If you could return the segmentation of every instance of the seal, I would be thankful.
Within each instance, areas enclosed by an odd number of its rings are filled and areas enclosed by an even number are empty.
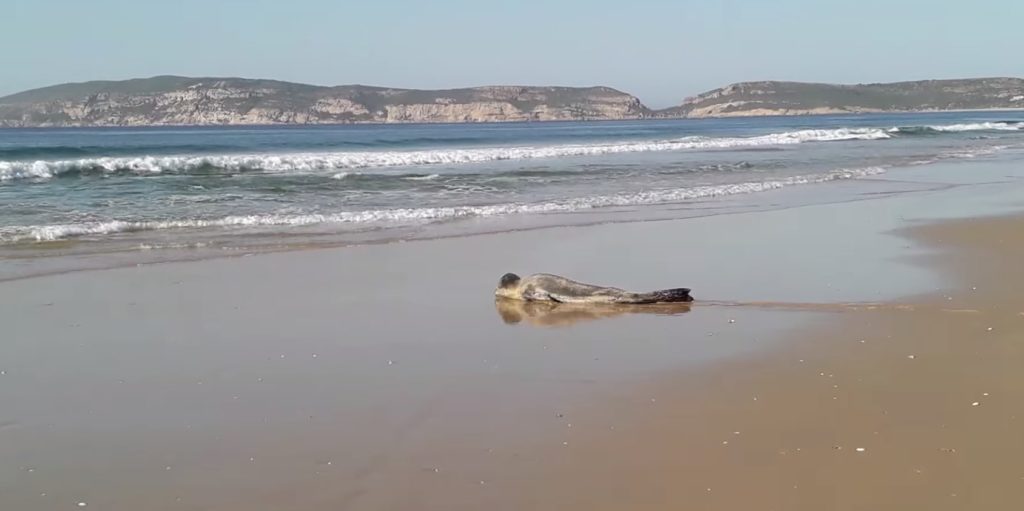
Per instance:
[[[513,273],[507,273],[501,277],[495,295],[502,298],[527,301],[543,301],[559,303],[590,304],[650,304],[694,301],[688,288],[677,288],[641,293],[635,293],[616,288],[599,286],[581,283],[560,276],[548,274],[534,274],[524,279]]]

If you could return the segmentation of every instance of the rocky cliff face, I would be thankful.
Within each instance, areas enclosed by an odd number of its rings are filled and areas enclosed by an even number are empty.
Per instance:
[[[432,123],[679,118],[850,113],[1024,108],[1024,79],[998,78],[904,82],[884,84],[844,85],[768,81],[737,83],[688,98],[680,106],[651,112],[634,96],[606,87],[587,88],[499,86],[430,91],[359,86],[324,87],[276,81],[229,78],[193,78],[168,76],[145,79],[67,84],[27,91],[0,99],[0,127],[187,125],[234,125],[358,123]]]
[[[710,117],[888,112],[957,110],[962,109],[999,109],[1024,108],[1024,80],[1015,78],[981,78],[983,79],[938,80],[857,85],[841,85],[770,81],[737,83],[686,99],[681,106],[656,112],[658,117]]]
[[[636,97],[605,87],[578,88],[498,86],[432,91],[355,86],[325,87],[261,80],[168,77],[157,77],[151,79],[59,85],[0,98],[0,127],[61,126],[221,125],[304,124],[375,122],[384,123],[407,122],[484,122],[574,120],[637,119],[649,116],[650,112]]]

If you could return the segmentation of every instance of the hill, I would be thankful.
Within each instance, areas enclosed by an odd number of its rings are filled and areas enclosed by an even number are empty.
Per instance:
[[[269,80],[234,78],[193,78],[161,75],[153,78],[64,84],[32,90],[0,98],[0,126],[17,127],[52,126],[226,125],[353,123],[362,122],[464,122],[635,119],[647,117],[650,112],[636,97],[607,87],[572,88],[566,87],[495,86],[442,90],[417,90],[352,85],[328,87]]]
[[[947,110],[1024,108],[1024,80],[1016,78],[981,78],[977,79],[937,80],[848,85],[775,81],[743,82],[712,90],[687,99],[679,106],[657,112],[657,117],[688,117],[692,118],[742,116],[828,114],[843,113],[935,111]]]

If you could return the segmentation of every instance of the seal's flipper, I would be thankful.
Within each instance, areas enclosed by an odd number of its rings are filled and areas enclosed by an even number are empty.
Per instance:
[[[637,294],[638,301],[633,303],[660,303],[683,302],[692,302],[693,298],[690,294],[690,288],[675,288],[645,293]]]

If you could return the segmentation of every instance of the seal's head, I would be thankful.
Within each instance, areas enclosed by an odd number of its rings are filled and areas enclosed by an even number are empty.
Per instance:
[[[499,284],[495,292],[496,296],[508,298],[516,298],[516,292],[521,279],[519,276],[513,273],[507,273],[501,277]]]

